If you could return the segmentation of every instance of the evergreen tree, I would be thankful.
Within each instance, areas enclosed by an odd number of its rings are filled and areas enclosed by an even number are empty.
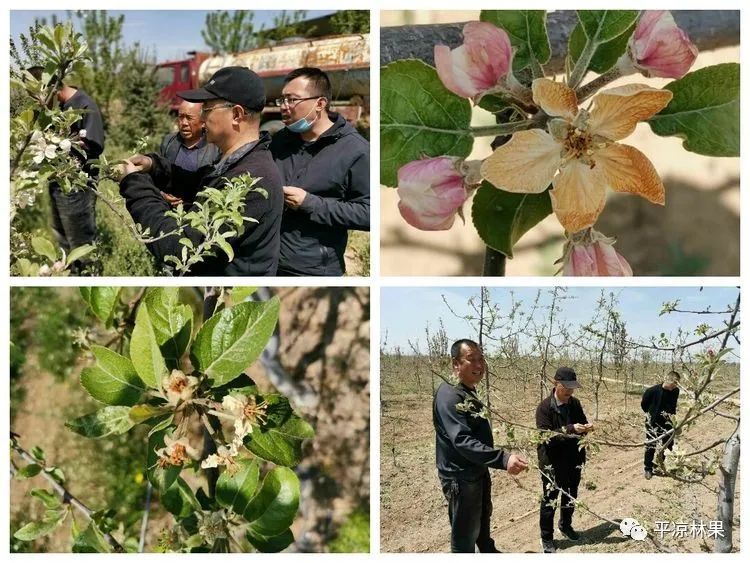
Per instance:
[[[363,10],[341,10],[332,16],[330,22],[332,26],[337,34],[364,34],[370,32],[370,18],[369,11]]]
[[[222,11],[207,13],[204,28],[201,32],[202,37],[207,46],[211,48],[215,53],[223,54],[240,52],[250,50],[258,46],[258,41],[253,22],[254,12],[237,10],[232,13],[228,11]]]

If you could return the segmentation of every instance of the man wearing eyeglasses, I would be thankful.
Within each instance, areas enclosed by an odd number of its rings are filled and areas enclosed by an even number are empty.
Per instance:
[[[120,185],[120,192],[125,199],[127,208],[135,221],[155,235],[175,230],[177,224],[175,219],[167,215],[172,206],[162,198],[159,188],[170,182],[184,193],[194,193],[209,187],[221,189],[228,180],[246,175],[261,179],[257,186],[262,187],[267,195],[252,190],[246,197],[243,215],[256,221],[246,223],[244,230],[228,240],[234,252],[234,258],[230,263],[224,254],[207,259],[192,270],[190,275],[271,276],[276,274],[279,251],[279,235],[283,202],[282,180],[271,156],[269,135],[259,131],[261,113],[265,105],[265,89],[259,76],[246,67],[225,67],[215,73],[203,88],[178,93],[182,99],[203,104],[201,114],[205,122],[207,141],[215,144],[223,156],[216,165],[203,167],[191,173],[170,165],[166,159],[155,154],[137,155],[128,159]],[[202,242],[204,234],[188,225],[181,235],[169,236],[147,244],[149,249],[161,262],[168,256],[179,256],[183,248],[180,238],[187,237],[195,247]]]
[[[173,165],[190,172],[194,172],[201,168],[215,164],[221,158],[217,146],[207,141],[205,134],[205,123],[201,116],[202,104],[183,100],[179,106],[177,118],[178,131],[165,135],[160,146],[160,154]],[[163,194],[166,200],[174,206],[180,203],[185,203],[186,194],[175,193],[174,188],[168,187]],[[193,203],[188,198],[187,203]]]
[[[348,230],[370,230],[369,143],[339,114],[327,110],[332,96],[330,80],[324,72],[316,68],[304,67],[291,72],[285,78],[281,97],[276,100],[281,109],[281,116],[286,128],[274,136],[271,149],[275,161],[283,177],[285,206],[281,230],[281,241],[278,276],[322,275],[341,276],[345,271],[344,254],[348,239]]]

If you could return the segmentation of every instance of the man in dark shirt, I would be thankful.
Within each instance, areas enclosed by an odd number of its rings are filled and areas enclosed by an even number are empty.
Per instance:
[[[443,382],[437,390],[433,405],[433,421],[436,433],[436,463],[443,492],[448,502],[449,521],[451,526],[451,552],[475,553],[475,544],[480,552],[498,552],[490,535],[490,517],[492,512],[491,483],[488,468],[504,469],[511,475],[515,475],[528,468],[525,459],[508,452],[494,448],[492,432],[485,409],[476,392],[476,387],[483,377],[485,366],[484,356],[476,342],[465,339],[454,342],[451,348],[453,371],[459,382],[456,386]]]
[[[652,478],[654,469],[654,458],[658,450],[657,462],[660,466],[663,462],[665,449],[672,450],[674,443],[674,434],[668,431],[673,429],[672,423],[668,416],[676,414],[676,408],[679,395],[679,387],[680,373],[671,370],[665,377],[663,383],[647,388],[642,397],[641,406],[643,412],[647,414],[646,423],[646,442],[644,460],[644,476],[647,480]]]
[[[553,378],[555,383],[552,393],[539,404],[536,411],[536,425],[538,429],[556,432],[549,440],[537,446],[539,467],[542,474],[543,496],[540,509],[540,528],[543,553],[554,553],[556,549],[554,542],[554,525],[555,503],[561,490],[562,493],[559,529],[562,534],[572,541],[578,541],[580,536],[571,525],[581,476],[581,471],[586,458],[585,448],[579,448],[579,438],[594,429],[593,425],[588,423],[580,402],[573,395],[575,389],[580,388],[575,371],[567,367],[560,367]]]
[[[344,254],[348,239],[348,229],[369,231],[370,189],[369,143],[339,114],[327,110],[332,97],[330,80],[320,69],[304,67],[293,71],[285,77],[281,98],[276,100],[286,127],[274,136],[271,148],[275,161],[283,176],[285,208],[282,222],[280,255],[278,276],[316,275],[321,276],[342,276],[345,270]]]
[[[173,165],[189,172],[194,172],[201,168],[214,165],[221,158],[217,146],[207,141],[205,134],[205,122],[201,116],[202,104],[183,100],[180,104],[177,117],[178,131],[165,135],[160,146],[160,154]],[[193,204],[191,200],[184,200],[186,194],[174,193],[174,188],[170,186],[164,190],[164,197],[173,207],[181,203]]]
[[[184,193],[197,193],[207,187],[221,189],[232,179],[248,175],[254,178],[261,178],[257,185],[265,190],[265,196],[257,191],[250,191],[245,198],[243,216],[255,220],[246,223],[243,231],[228,239],[234,256],[230,263],[225,253],[205,260],[192,269],[190,275],[258,276],[274,276],[278,263],[280,222],[283,205],[282,181],[269,151],[270,139],[267,133],[259,133],[260,115],[265,105],[265,89],[259,76],[246,67],[225,67],[214,74],[203,88],[179,93],[183,99],[203,103],[202,111],[206,124],[208,142],[216,144],[223,156],[218,164],[190,173],[173,166],[157,154],[137,155],[129,159],[120,184],[120,192],[133,219],[155,235],[175,231],[177,220],[167,215],[171,208],[159,191],[170,182]],[[187,225],[182,234],[169,236],[148,244],[149,250],[162,262],[166,256],[180,256],[184,247],[181,237],[189,239],[194,248],[204,241],[204,233]]]

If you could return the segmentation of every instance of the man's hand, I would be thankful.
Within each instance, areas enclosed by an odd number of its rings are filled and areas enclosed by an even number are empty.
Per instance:
[[[162,196],[172,207],[176,207],[180,204],[184,203],[182,199],[178,197],[171,194],[165,193],[167,192],[160,191]]]
[[[287,206],[292,209],[298,209],[301,205],[306,197],[307,193],[304,189],[298,187],[290,186],[283,186],[284,196],[284,201]]]
[[[132,171],[145,172],[149,172],[153,166],[153,162],[151,158],[145,155],[140,154],[136,154],[127,159],[127,161],[133,164],[136,169]]]
[[[578,434],[585,434],[593,430],[593,424],[591,423],[585,424],[575,423],[574,426],[574,431]]]
[[[514,454],[511,454],[508,461],[506,469],[509,474],[513,476],[517,475],[523,471],[528,470],[528,464],[526,460]]]

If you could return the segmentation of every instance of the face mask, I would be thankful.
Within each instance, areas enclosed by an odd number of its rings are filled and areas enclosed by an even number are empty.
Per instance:
[[[311,113],[315,111],[314,107],[306,116],[286,126],[291,131],[295,133],[303,133],[309,131],[313,125],[313,121],[308,120],[307,118]]]

